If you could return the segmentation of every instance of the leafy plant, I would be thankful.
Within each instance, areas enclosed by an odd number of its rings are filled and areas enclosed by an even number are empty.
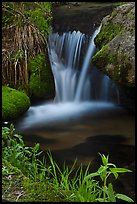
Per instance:
[[[89,173],[90,167],[90,162],[84,171],[82,165],[76,168],[76,159],[70,169],[65,163],[62,170],[58,165],[53,159],[52,155],[50,151],[47,153],[49,162],[47,163],[44,156],[42,162],[38,157],[41,153],[39,144],[37,144],[33,147],[29,147],[25,146],[24,142],[21,135],[15,133],[15,129],[13,124],[11,124],[9,129],[8,127],[2,127],[2,153],[3,163],[2,172],[3,176],[10,175],[21,172],[27,177],[22,183],[29,197],[21,198],[28,202],[33,200],[52,201],[53,195],[54,193],[54,198],[62,201],[79,202],[115,202],[120,199],[127,202],[134,202],[131,198],[123,194],[117,193],[114,191],[112,183],[108,181],[111,174],[116,180],[120,173],[124,173],[131,172],[131,170],[124,168],[119,168],[114,164],[109,162],[109,156],[105,156],[104,154],[100,154],[102,161],[101,165],[96,172]],[[15,167],[12,173],[12,168],[6,168],[8,163]],[[43,192],[41,192],[42,187],[47,189]],[[51,192],[51,197],[48,196]]]
[[[132,172],[131,170],[124,168],[117,168],[115,164],[109,162],[108,160],[109,156],[105,156],[104,154],[100,155],[103,163],[96,172],[89,174],[89,171],[90,163],[87,167],[85,171],[81,168],[83,167],[81,165],[77,170],[75,174],[74,173],[76,161],[74,163],[70,169],[69,171],[68,167],[64,167],[62,171],[61,170],[57,164],[53,159],[51,153],[49,152],[48,154],[52,168],[52,173],[54,186],[60,191],[60,189],[64,189],[65,191],[65,195],[67,191],[67,200],[71,201],[90,202],[116,202],[118,198],[119,199],[129,202],[133,202],[133,200],[129,197],[123,194],[116,193],[113,188],[113,187],[112,183],[108,183],[108,178],[111,174],[114,175],[115,179],[117,179],[119,175],[119,173]],[[100,185],[100,182],[96,179],[97,175],[101,179],[102,183]],[[73,176],[71,176],[71,175],[73,171]]]
[[[2,52],[2,64],[3,62],[2,71],[2,81],[4,85],[8,83],[11,86],[15,88],[21,87],[26,90],[29,95],[30,91],[28,86],[30,77],[29,73],[28,62],[30,57],[33,57],[42,52],[47,56],[47,38],[51,28],[52,14],[51,16],[52,2],[2,2],[2,24],[3,36],[2,43],[3,47]],[[36,78],[38,83],[38,78]]]
[[[46,61],[44,53],[42,53],[37,55],[33,58],[30,58],[29,60],[30,76],[29,87],[33,95],[39,98],[49,98],[53,97],[54,93],[54,86],[53,79],[50,68],[47,62]]]
[[[103,185],[99,187],[101,194],[100,192],[100,197],[96,199],[96,201],[105,202],[116,202],[116,200],[117,198],[128,202],[133,202],[133,200],[129,197],[123,194],[118,194],[113,190],[113,186],[112,183],[108,183],[107,185],[108,178],[112,173],[117,180],[118,176],[119,173],[132,172],[132,171],[126,168],[117,168],[115,164],[111,163],[108,162],[108,160],[109,156],[106,157],[104,154],[100,154],[102,161],[103,165],[101,165],[97,171],[97,172],[89,174],[90,175],[86,176],[84,180],[87,181],[88,179],[95,178],[97,176],[99,176],[101,179],[103,183]]]

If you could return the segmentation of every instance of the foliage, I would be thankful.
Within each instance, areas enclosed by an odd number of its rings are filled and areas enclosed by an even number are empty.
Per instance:
[[[33,58],[32,58],[29,60],[30,76],[29,88],[31,89],[33,96],[35,96],[41,98],[49,98],[53,97],[54,93],[54,87],[52,74],[49,66],[47,62],[46,64],[46,61],[44,53],[40,53],[42,54],[39,54]]]
[[[44,159],[41,161],[37,158],[41,153],[39,149],[39,144],[37,144],[33,147],[26,147],[23,141],[21,136],[15,133],[15,129],[12,123],[10,128],[4,127],[2,129],[2,147],[3,165],[2,172],[4,180],[4,185],[8,185],[7,177],[11,175],[10,185],[15,188],[12,179],[20,181],[20,183],[18,186],[23,189],[23,193],[15,199],[24,202],[34,202],[39,201],[45,202],[49,201],[74,202],[115,202],[120,199],[129,202],[133,202],[133,200],[127,196],[122,194],[117,193],[114,191],[112,183],[109,182],[110,175],[113,175],[116,180],[120,173],[131,172],[131,170],[124,168],[117,168],[115,164],[108,162],[109,157],[104,155],[105,154],[100,154],[102,160],[102,164],[96,172],[89,173],[90,167],[90,162],[85,171],[81,165],[76,169],[76,160],[70,169],[65,164],[62,170],[53,159],[50,150],[47,155],[48,157],[48,163],[46,159]],[[12,176],[14,173],[17,177]],[[6,195],[6,191],[2,192]],[[21,176],[23,172],[24,176]],[[96,179],[97,176],[100,179]],[[20,178],[22,178],[21,182]]]
[[[113,186],[112,183],[108,183],[108,179],[111,174],[114,175],[115,179],[117,179],[119,175],[119,173],[132,172],[131,170],[124,168],[117,168],[115,164],[111,163],[109,163],[108,158],[109,158],[107,155],[107,158],[104,154],[100,154],[102,161],[103,165],[101,165],[97,171],[97,172],[89,174],[90,175],[86,176],[84,180],[87,181],[89,179],[94,178],[98,176],[101,178],[103,184],[100,186],[97,187],[100,189],[99,196],[100,197],[96,199],[96,201],[105,202],[116,202],[117,197],[119,199],[125,200],[123,201],[133,202],[133,200],[127,196],[126,196],[123,194],[118,194],[113,190]]]
[[[9,202],[7,203],[14,201],[12,202],[18,201],[18,200],[24,193],[23,185],[23,181],[25,176],[22,174],[21,170],[20,170],[16,167],[15,167],[9,162],[3,159],[2,160],[2,202],[4,202],[3,199],[7,201],[5,202]]]
[[[52,17],[50,15],[45,18],[46,11],[47,12],[49,13],[51,9],[51,4],[48,2],[42,2],[42,3],[41,7],[43,8],[37,8],[33,11],[34,10],[29,11],[29,13],[31,21],[33,21],[37,26],[40,31],[43,35],[47,35],[48,32],[49,34],[50,29],[50,25],[49,27],[51,20],[52,22]],[[43,9],[44,7],[44,11],[43,13]]]
[[[11,88],[7,86],[3,86],[2,89],[2,118],[3,120],[7,120],[14,119],[25,112],[30,106],[30,100],[26,93],[25,92],[16,90]]]
[[[131,172],[131,170],[124,168],[117,168],[116,165],[108,162],[108,156],[103,155],[100,154],[103,163],[96,172],[90,174],[89,171],[89,164],[84,172],[81,165],[72,179],[70,176],[73,171],[74,171],[75,163],[74,161],[74,163],[70,170],[67,169],[69,168],[64,166],[64,168],[62,172],[61,170],[57,164],[53,161],[52,156],[49,152],[48,156],[49,154],[50,161],[52,165],[53,178],[53,182],[57,189],[60,191],[60,189],[67,190],[67,195],[68,193],[67,199],[68,201],[83,202],[116,202],[117,198],[128,202],[133,202],[133,200],[127,196],[123,194],[118,194],[113,190],[113,186],[112,183],[108,183],[108,178],[112,173],[117,180],[119,172],[120,173]],[[100,177],[100,178],[102,182],[100,182],[94,178],[98,177],[96,176]]]
[[[3,14],[2,18],[3,26],[11,25],[14,23],[17,25],[22,25],[28,21],[35,23],[35,24],[42,33],[43,34],[47,34],[48,31],[49,33],[49,27],[52,20],[51,11],[52,7],[52,3],[50,2],[3,2],[2,6],[3,10]]]
[[[47,37],[50,30],[52,19],[51,11],[52,7],[52,2],[2,2],[2,29],[3,33],[2,42],[2,81],[4,85],[9,84],[16,88],[20,87],[24,87],[29,94],[28,88],[29,78],[29,73],[28,64],[29,58],[34,57],[39,53],[43,52],[47,55],[46,49],[47,43]]]

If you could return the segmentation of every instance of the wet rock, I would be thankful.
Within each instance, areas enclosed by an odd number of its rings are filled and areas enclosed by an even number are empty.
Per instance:
[[[134,87],[135,85],[135,4],[136,3],[132,2],[131,3],[127,3],[121,6],[116,7],[111,14],[106,16],[102,21],[102,25],[100,33],[96,36],[95,41],[96,45],[99,47],[99,51],[96,54],[92,59],[93,64],[95,65],[111,78],[111,79],[120,84],[123,85],[130,87]]]

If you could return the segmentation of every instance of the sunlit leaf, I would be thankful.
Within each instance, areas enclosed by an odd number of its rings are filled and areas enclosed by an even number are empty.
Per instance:
[[[111,172],[121,173],[128,172],[132,172],[132,171],[126,168],[110,168]]]
[[[116,197],[119,199],[129,202],[134,202],[131,198],[123,194],[116,194]]]

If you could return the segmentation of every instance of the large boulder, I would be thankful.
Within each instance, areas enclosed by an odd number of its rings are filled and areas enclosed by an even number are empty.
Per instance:
[[[92,59],[92,63],[106,74],[113,80],[119,84],[122,85],[129,87],[134,87],[135,85],[135,2],[129,2],[115,8],[111,14],[106,16],[102,21],[102,24],[100,32],[96,37],[95,39],[95,43],[99,49],[99,51],[94,55]]]

